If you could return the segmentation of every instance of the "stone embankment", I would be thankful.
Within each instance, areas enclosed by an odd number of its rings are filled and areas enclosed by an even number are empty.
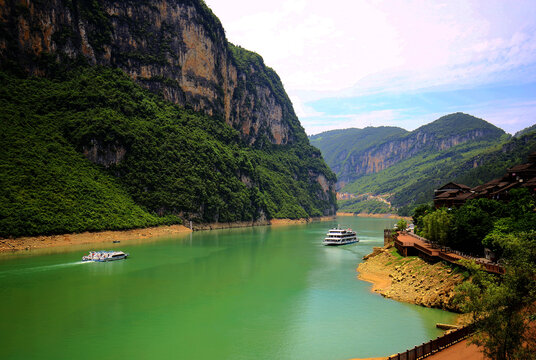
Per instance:
[[[454,303],[455,287],[464,281],[464,277],[461,271],[441,262],[430,264],[418,257],[403,257],[398,254],[395,248],[389,246],[381,248],[374,248],[374,252],[366,256],[358,268],[359,278],[373,284],[372,291],[376,292],[387,298],[433,308],[438,308],[451,311],[458,311],[458,307]]]

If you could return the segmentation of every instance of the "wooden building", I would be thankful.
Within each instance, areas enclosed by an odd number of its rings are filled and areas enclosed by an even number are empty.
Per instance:
[[[462,205],[466,201],[470,198],[472,194],[470,187],[463,184],[453,183],[455,182],[450,182],[435,190],[434,199],[434,206],[437,208],[445,207],[450,208]]]
[[[434,191],[434,205],[436,208],[445,207],[450,208],[460,206],[470,199],[481,198],[486,198],[504,201],[509,201],[508,193],[512,189],[522,187],[528,188],[534,194],[536,194],[536,151],[529,155],[527,163],[514,166],[514,167],[507,169],[507,174],[501,178],[495,179],[481,185],[471,188],[465,185],[451,182]]]

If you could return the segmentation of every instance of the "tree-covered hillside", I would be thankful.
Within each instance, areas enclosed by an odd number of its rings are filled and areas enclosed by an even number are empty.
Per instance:
[[[396,164],[378,173],[367,175],[344,187],[343,192],[359,194],[363,193],[382,194],[390,194],[389,199],[392,205],[396,208],[432,201],[434,190],[468,170],[466,166],[474,157],[493,146],[497,146],[494,141],[478,141],[465,143],[443,151],[427,151]]]
[[[185,110],[140,87],[121,71],[102,67],[82,67],[55,78],[26,78],[6,73],[0,73],[0,128],[2,133],[0,159],[0,236],[48,234],[78,231],[128,228],[180,222],[180,218],[206,222],[252,220],[263,218],[294,218],[323,215],[333,211],[334,193],[324,192],[317,177],[324,176],[327,181],[335,181],[335,177],[325,165],[319,151],[309,145],[306,138],[293,145],[275,145],[265,142],[262,149],[248,147],[237,132],[222,120]]]
[[[485,121],[463,113],[457,113],[444,116],[411,132],[402,132],[398,135],[385,133],[385,128],[352,129],[331,131],[314,136],[311,142],[319,147],[328,161],[341,179],[350,179],[340,184],[341,192],[357,195],[381,196],[404,213],[414,205],[431,201],[435,189],[447,182],[454,180],[472,186],[478,185],[503,175],[507,168],[523,162],[531,151],[536,150],[535,141],[536,133],[530,128],[512,138],[502,130]],[[370,208],[379,211],[392,211],[385,203],[370,204],[373,199],[367,200],[366,210],[361,196],[356,199],[343,201],[339,205],[340,211],[365,211]],[[374,137],[368,143],[362,139],[351,142],[366,130],[378,134],[385,134],[384,138]],[[377,167],[371,167],[371,160]]]
[[[454,138],[466,133],[470,133],[475,131],[485,133],[488,139],[496,139],[506,134],[503,130],[493,125],[482,119],[463,113],[459,112],[443,116],[428,124],[422,126],[412,132],[413,133],[422,133],[437,140],[442,139]]]
[[[529,154],[536,151],[536,127],[533,126],[534,130],[520,133],[506,141],[499,146],[493,147],[469,160],[464,166],[459,167],[465,170],[453,180],[455,181],[473,187],[487,182],[493,179],[501,177],[505,175],[507,169],[516,165],[521,164],[526,162]]]

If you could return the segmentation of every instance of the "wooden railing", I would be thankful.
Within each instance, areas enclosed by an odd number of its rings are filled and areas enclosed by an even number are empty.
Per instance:
[[[421,345],[416,346],[412,349],[406,350],[405,352],[392,355],[387,359],[391,360],[417,360],[422,359],[454,344],[468,337],[473,332],[472,327],[468,326],[453,331]]]
[[[436,249],[440,249],[437,255],[433,253],[421,246],[417,244],[413,244],[409,245],[417,249],[417,250],[430,256],[438,256],[442,259],[452,263],[458,264],[459,259],[449,254],[450,253],[456,254],[465,259],[475,261],[475,263],[483,267],[485,271],[497,274],[505,274],[505,268],[498,264],[494,263],[484,262],[473,256],[468,254],[463,253],[459,251],[451,249],[447,247],[442,247],[437,244],[426,239],[413,233],[407,233],[407,235],[411,236],[431,245],[432,248]],[[399,245],[405,246],[406,248],[409,244],[398,240]]]

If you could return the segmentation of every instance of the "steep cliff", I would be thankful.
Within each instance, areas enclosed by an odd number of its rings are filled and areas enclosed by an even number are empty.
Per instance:
[[[32,74],[42,75],[53,71],[56,62],[62,65],[85,62],[92,65],[118,67],[143,86],[178,105],[187,106],[210,115],[223,118],[228,124],[241,131],[243,138],[251,144],[262,138],[276,144],[293,143],[304,134],[278,76],[264,65],[261,57],[228,43],[221,23],[202,0],[115,1],[107,0],[1,0],[0,5],[0,57],[3,68],[19,68]]]
[[[261,56],[228,43],[220,22],[201,0],[135,1],[73,0],[30,1],[0,0],[0,100],[3,110],[0,114],[3,148],[10,148],[0,156],[0,189],[0,236],[27,235],[136,227],[179,222],[183,219],[201,222],[251,222],[273,218],[296,218],[334,214],[336,209],[335,176],[325,164],[319,151],[310,145],[277,74],[263,64]]]

